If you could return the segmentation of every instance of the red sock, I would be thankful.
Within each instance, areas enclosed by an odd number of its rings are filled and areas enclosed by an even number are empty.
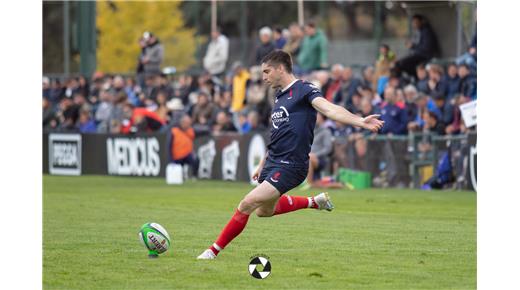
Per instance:
[[[312,208],[317,208],[318,206],[314,201],[314,197],[294,196],[282,195],[276,205],[274,215],[282,214],[302,209],[311,207]]]
[[[237,209],[235,213],[227,224],[222,231],[214,244],[210,248],[216,256],[222,249],[223,249],[237,236],[242,232],[246,225],[248,221],[249,215],[242,213]]]

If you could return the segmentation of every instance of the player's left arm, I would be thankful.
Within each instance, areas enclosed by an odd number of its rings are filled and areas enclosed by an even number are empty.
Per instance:
[[[377,114],[368,116],[363,118],[351,113],[343,107],[334,104],[328,101],[322,97],[315,97],[311,103],[314,108],[328,118],[342,123],[348,125],[352,125],[366,129],[371,131],[375,133],[383,127],[384,121],[379,120],[378,117],[381,116]]]

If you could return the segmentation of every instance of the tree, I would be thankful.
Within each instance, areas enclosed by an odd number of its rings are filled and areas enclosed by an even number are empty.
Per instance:
[[[195,36],[195,29],[184,27],[184,20],[180,7],[181,1],[169,2],[155,2],[151,1],[139,2],[104,2],[100,1],[97,5],[97,23],[98,35],[97,62],[98,70],[106,72],[134,72],[135,70],[140,49],[138,42],[144,31],[152,31],[164,45],[164,55],[163,66],[174,66],[179,70],[183,70],[196,63],[194,55],[198,40]]]

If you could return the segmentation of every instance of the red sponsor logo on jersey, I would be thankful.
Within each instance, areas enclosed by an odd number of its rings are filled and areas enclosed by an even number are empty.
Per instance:
[[[276,183],[279,181],[279,178],[281,174],[280,172],[276,172],[276,174],[275,172],[271,178],[270,177],[271,181],[272,181]]]

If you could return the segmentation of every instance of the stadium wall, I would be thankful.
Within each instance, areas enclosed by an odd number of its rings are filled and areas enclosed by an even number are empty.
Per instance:
[[[169,154],[169,135],[165,133],[142,133],[134,135],[53,133],[43,133],[42,170],[44,174],[67,175],[106,175],[148,177],[166,177],[166,168],[170,161]],[[428,155],[417,151],[416,140],[423,143],[425,136],[403,136],[399,138],[390,138],[383,136],[367,139],[366,153],[361,153],[354,144],[347,144],[346,149],[347,168],[369,172],[375,178],[385,178],[386,185],[392,187],[407,187],[411,184],[419,186],[421,177],[416,174],[421,167],[430,166],[435,173],[438,162],[446,152],[450,151],[455,176],[459,188],[476,190],[476,133],[465,136],[451,137],[432,137],[433,151]],[[231,134],[197,137],[194,142],[194,150],[199,160],[198,178],[251,182],[250,177],[265,153],[269,138],[267,132],[243,135]],[[339,140],[334,144],[340,144]]]

